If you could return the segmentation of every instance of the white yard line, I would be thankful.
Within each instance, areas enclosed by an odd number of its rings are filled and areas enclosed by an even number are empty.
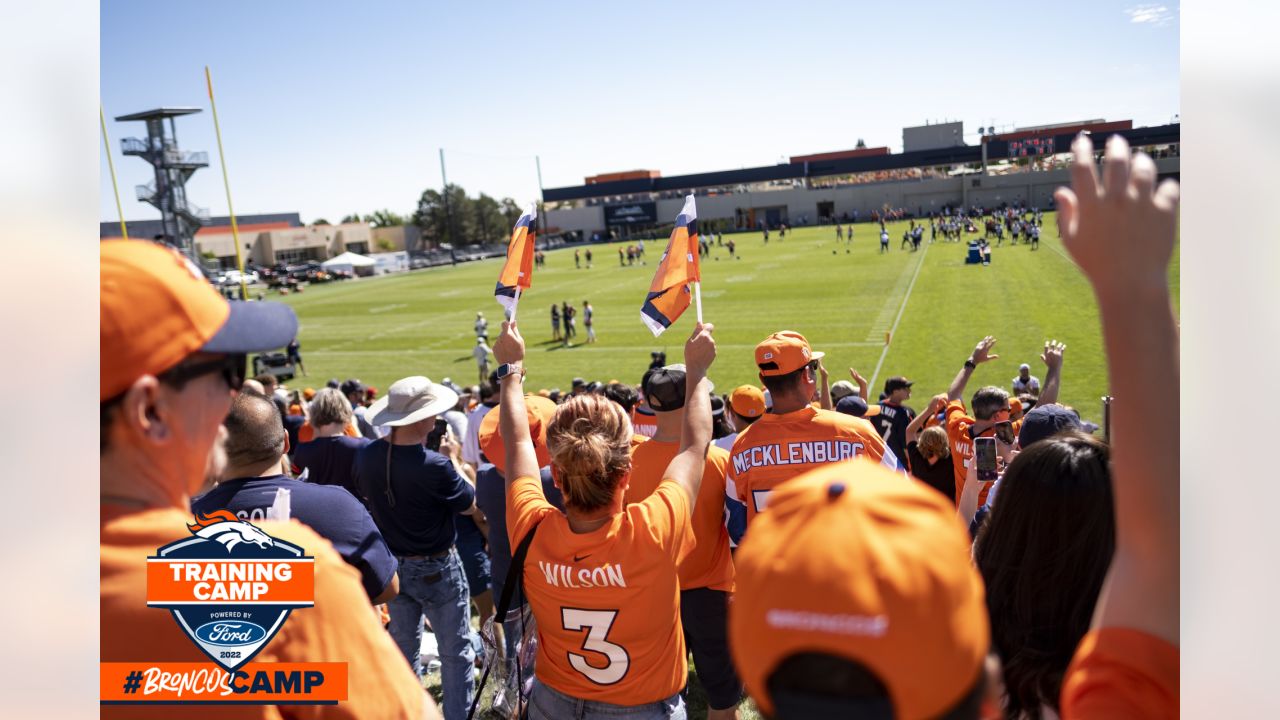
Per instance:
[[[919,274],[931,243],[925,245],[910,283],[904,296],[897,315],[889,332],[891,338],[895,335]],[[874,388],[880,371],[891,345],[887,342],[884,346],[881,354],[869,383],[869,387]]]

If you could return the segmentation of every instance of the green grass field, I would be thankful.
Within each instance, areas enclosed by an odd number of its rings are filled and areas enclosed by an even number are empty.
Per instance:
[[[1023,361],[1043,380],[1045,370],[1038,357],[1046,339],[1067,343],[1061,401],[1077,407],[1085,418],[1100,422],[1100,399],[1108,387],[1097,308],[1087,281],[1069,259],[1057,235],[1054,215],[1047,213],[1038,252],[1023,244],[994,248],[991,266],[964,265],[965,243],[924,242],[919,253],[897,249],[907,222],[889,224],[891,253],[879,254],[877,225],[858,224],[852,245],[836,244],[833,227],[793,229],[782,242],[775,231],[766,247],[759,233],[735,234],[740,260],[718,247],[702,264],[705,320],[715,323],[719,354],[711,375],[720,392],[757,380],[752,354],[753,346],[772,331],[787,329],[803,332],[815,349],[825,351],[831,382],[848,378],[848,367],[857,367],[877,394],[887,376],[902,374],[916,382],[912,404],[919,408],[947,387],[976,342],[988,334],[996,336],[999,359],[980,366],[965,392],[966,400],[980,385],[993,384],[1006,389]],[[329,378],[357,377],[383,391],[397,378],[415,374],[467,384],[477,381],[472,323],[478,310],[490,320],[490,341],[497,337],[502,310],[492,296],[501,260],[491,260],[307,288],[304,294],[280,298],[295,307],[301,322],[300,341],[309,377],[292,380],[291,387],[321,386]],[[572,250],[551,251],[520,304],[519,319],[528,347],[528,389],[569,388],[572,377],[638,383],[654,350],[666,350],[670,362],[680,361],[682,343],[695,323],[693,307],[660,338],[654,338],[638,315],[666,239],[646,242],[647,266],[619,267],[616,245],[592,246],[594,267],[575,269]],[[585,299],[594,306],[598,344],[586,345],[581,313],[578,319],[579,337],[570,348],[551,340],[549,305],[567,300],[578,308]],[[1176,252],[1170,276],[1177,299],[1178,269]],[[885,333],[893,330],[891,343],[885,348]]]

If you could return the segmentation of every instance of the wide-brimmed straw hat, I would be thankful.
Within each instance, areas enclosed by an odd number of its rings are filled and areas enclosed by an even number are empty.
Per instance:
[[[442,414],[455,406],[458,400],[458,394],[444,385],[434,383],[424,376],[412,376],[397,381],[390,386],[386,395],[368,407],[369,422],[373,425],[396,427],[410,425],[430,417]]]

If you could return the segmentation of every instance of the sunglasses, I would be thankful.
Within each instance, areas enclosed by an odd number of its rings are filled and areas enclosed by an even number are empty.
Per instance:
[[[181,364],[164,373],[160,377],[163,381],[180,388],[193,379],[216,372],[220,373],[230,389],[239,391],[242,387],[246,378],[247,362],[247,354],[229,354],[217,359],[196,363],[187,363]]]

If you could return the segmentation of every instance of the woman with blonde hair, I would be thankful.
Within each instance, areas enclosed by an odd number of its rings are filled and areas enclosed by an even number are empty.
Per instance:
[[[907,461],[912,475],[940,492],[953,502],[957,502],[955,495],[954,470],[945,429],[938,424],[919,430],[946,405],[946,395],[934,396],[927,410],[918,414],[908,426],[905,433]]]
[[[712,432],[707,371],[716,354],[711,325],[699,325],[684,347],[687,370],[686,411],[680,447],[655,492],[639,504],[622,504],[630,472],[631,424],[621,407],[600,394],[575,395],[558,407],[546,431],[553,476],[564,497],[564,514],[544,498],[522,393],[524,344],[515,323],[506,323],[494,347],[501,379],[500,432],[505,441],[508,533],[513,549],[533,533],[524,562],[524,590],[538,625],[539,645],[529,711],[530,718],[686,718],[681,692],[689,675],[680,617],[678,566],[695,546],[690,517],[702,481],[704,459]]]

